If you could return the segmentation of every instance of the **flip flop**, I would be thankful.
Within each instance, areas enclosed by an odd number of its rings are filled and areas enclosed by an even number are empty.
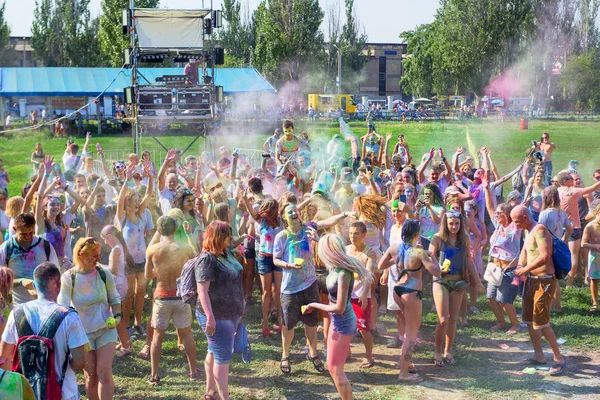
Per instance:
[[[195,371],[197,372],[189,374],[189,380],[192,381],[196,381],[201,379],[202,375],[199,369]]]
[[[598,308],[597,304],[595,304],[591,306],[589,311],[591,312],[595,312],[599,309]]]
[[[147,379],[147,383],[151,385],[151,386],[155,386],[159,384],[160,382],[160,378],[156,378],[150,377]]]
[[[452,355],[448,355],[443,358],[444,363],[448,365],[454,365],[456,362]]]
[[[421,377],[416,373],[412,374],[412,373],[407,377],[403,377],[399,376],[398,379],[399,382],[406,383],[418,383],[423,381],[423,378]]]
[[[521,361],[520,362],[521,365],[535,365],[533,366],[542,365],[546,365],[547,361],[543,361],[543,362],[537,360],[533,358],[527,358]]]
[[[443,367],[445,365],[443,357],[442,359],[438,359],[434,358],[433,361],[435,366],[439,367]]]
[[[560,364],[558,363],[553,363],[551,368],[549,371],[549,375],[552,376],[558,376],[563,374],[565,370],[566,365],[566,361],[562,361],[564,362]]]
[[[408,372],[411,374],[415,374],[417,373],[417,369],[415,365],[412,363],[410,363],[408,368]]]
[[[516,328],[518,329],[511,329],[513,328],[509,329],[506,333],[508,335],[515,335],[519,333],[520,331],[520,329]]]
[[[150,346],[145,344],[142,349],[138,354],[139,357],[144,360],[148,360],[149,356]]]
[[[219,399],[217,390],[216,392],[215,390],[212,394],[206,393],[203,396],[203,400],[217,400]]]
[[[363,369],[367,369],[373,367],[374,365],[374,360],[364,360],[359,366],[359,368]]]

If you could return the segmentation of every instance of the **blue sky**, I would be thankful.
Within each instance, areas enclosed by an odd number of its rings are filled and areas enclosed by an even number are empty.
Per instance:
[[[435,12],[440,0],[354,0],[360,22],[369,36],[369,42],[389,42],[394,43],[399,41],[399,33],[411,29],[420,24],[433,21]],[[33,20],[33,11],[35,7],[35,0],[5,0],[6,4],[6,17],[11,29],[11,36],[29,36],[31,31],[31,24]],[[174,9],[183,8],[203,8],[203,0],[161,0],[160,6]],[[99,15],[101,11],[101,0],[90,0],[90,6],[93,16]],[[328,9],[329,5],[343,3],[343,0],[319,0],[324,12]],[[248,7],[253,11],[260,0],[241,0],[242,5]],[[221,0],[214,0],[214,8],[219,9]],[[210,0],[205,0],[204,5],[207,9],[210,5]],[[322,25],[322,30],[326,33],[326,26]]]

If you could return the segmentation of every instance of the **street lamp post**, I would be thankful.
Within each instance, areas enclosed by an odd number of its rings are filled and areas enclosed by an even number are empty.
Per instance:
[[[338,46],[334,44],[334,46],[338,51],[338,74],[336,82],[338,90],[337,93],[340,94],[341,94],[341,70],[342,72],[341,65],[341,50]]]

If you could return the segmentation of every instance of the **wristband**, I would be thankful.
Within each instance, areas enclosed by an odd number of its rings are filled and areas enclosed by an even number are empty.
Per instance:
[[[45,173],[44,175],[46,178],[50,177],[50,174],[49,173]]]
[[[103,155],[101,155],[100,158],[105,159],[105,156]]]
[[[193,233],[186,233],[187,238],[188,237],[192,237],[193,235]]]
[[[113,314],[113,318],[121,318],[123,317],[122,313],[118,312],[120,313],[117,313]]]
[[[446,161],[446,157],[442,157],[442,159],[441,157],[442,161],[446,162],[444,161]]]
[[[64,191],[67,191],[69,187],[68,183],[65,187]]]

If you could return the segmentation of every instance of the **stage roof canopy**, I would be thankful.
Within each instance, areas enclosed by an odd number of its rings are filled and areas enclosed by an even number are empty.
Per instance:
[[[132,69],[124,70],[119,73],[119,68],[98,68],[39,67],[35,68],[0,68],[0,97],[19,96],[86,96],[95,97],[108,87],[104,95],[109,96],[123,96],[123,88],[131,86],[131,77]],[[235,94],[253,92],[275,92],[273,86],[267,81],[253,68],[215,68],[215,84],[224,87],[225,94]],[[139,68],[140,75],[137,84],[156,84],[156,78],[165,75],[183,75],[183,68]]]

